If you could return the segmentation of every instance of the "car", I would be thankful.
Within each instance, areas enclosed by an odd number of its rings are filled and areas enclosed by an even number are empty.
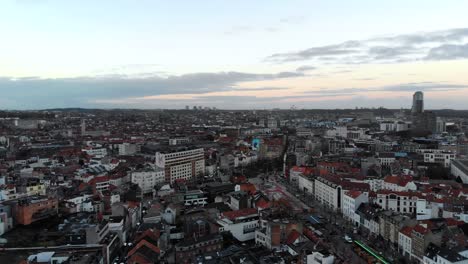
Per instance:
[[[353,242],[352,238],[347,235],[346,236],[345,234],[344,239],[347,243],[352,243]]]

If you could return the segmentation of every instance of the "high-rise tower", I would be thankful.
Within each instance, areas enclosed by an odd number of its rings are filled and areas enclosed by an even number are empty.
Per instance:
[[[414,114],[418,114],[423,112],[424,110],[424,106],[423,93],[420,91],[418,91],[414,93],[413,98],[412,113]]]

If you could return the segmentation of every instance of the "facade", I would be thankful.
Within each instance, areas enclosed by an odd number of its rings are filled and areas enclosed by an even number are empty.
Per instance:
[[[337,184],[322,177],[317,177],[314,182],[314,193],[316,200],[320,202],[324,205],[330,208],[335,209],[341,208],[341,197],[342,187]]]
[[[183,201],[185,206],[203,206],[207,204],[208,202],[207,203],[208,198],[204,192],[200,190],[190,190],[192,191],[188,191],[183,194]]]
[[[359,206],[364,203],[368,203],[369,199],[368,198],[368,192],[354,191],[345,191],[344,194],[343,199],[343,203],[342,212],[345,218],[349,220],[354,221],[355,217],[355,213]]]
[[[177,180],[191,180],[200,177],[204,176],[205,164],[204,151],[202,148],[196,149],[176,152],[168,153],[156,153],[156,166],[164,170],[165,174],[165,181],[172,183]]]
[[[416,192],[401,192],[386,190],[381,190],[377,192],[377,196],[375,202],[378,205],[385,210],[389,210],[400,213],[413,215],[416,213],[417,203],[420,200],[425,200],[422,198],[420,198],[420,194]]]
[[[418,91],[414,93],[413,98],[412,113],[414,114],[423,113],[424,111],[424,104],[423,93],[419,91]]]
[[[433,163],[438,163],[444,165],[444,167],[449,168],[451,163],[451,161],[455,159],[455,153],[448,151],[437,149],[422,149],[418,151],[424,155],[424,162]]]
[[[88,155],[92,156],[96,158],[102,158],[106,156],[107,156],[107,149],[105,148],[96,148],[88,147],[88,148],[81,150],[84,152]]]
[[[118,151],[120,156],[131,155],[135,154],[139,150],[138,145],[126,142],[125,143],[119,144],[118,147]]]
[[[161,184],[165,182],[165,172],[163,169],[157,168],[147,167],[141,170],[131,172],[131,182],[138,185],[141,189],[143,193],[144,194],[153,193],[155,189],[154,188],[156,185]]]
[[[18,202],[14,207],[14,212],[15,218],[18,224],[24,225],[28,225],[36,221],[44,219],[58,214],[58,201],[55,199],[43,197],[39,197],[35,198],[31,198],[20,200]]]
[[[220,251],[223,246],[223,239],[221,235],[216,234],[212,234],[198,238],[191,238],[185,239],[179,243],[175,245],[175,257],[176,263],[192,263],[192,261],[195,261],[196,257],[201,254]]]
[[[411,258],[412,254],[412,232],[413,228],[409,226],[402,228],[399,233],[398,246],[398,251],[404,256]]]

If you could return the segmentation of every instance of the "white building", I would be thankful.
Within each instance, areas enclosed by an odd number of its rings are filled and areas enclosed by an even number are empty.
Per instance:
[[[421,149],[417,151],[423,155],[424,155],[424,162],[433,163],[438,163],[443,164],[446,168],[450,167],[451,163],[451,161],[455,159],[455,153],[451,151],[436,149]]]
[[[259,226],[259,216],[257,210],[258,209],[250,208],[234,211],[223,212],[217,222],[220,227],[219,232],[228,231],[238,240],[242,242],[255,239],[255,231]]]
[[[331,182],[326,179],[321,177],[317,177],[314,182],[314,193],[316,200],[328,207],[334,209],[341,208],[340,204],[341,202],[339,198],[340,197],[341,187],[335,183]]]
[[[299,189],[303,192],[309,195],[314,195],[314,180],[306,176],[302,175],[301,174],[298,178],[298,181]]]
[[[306,263],[309,264],[333,264],[335,259],[334,255],[331,254],[327,252],[323,252],[317,251],[311,254],[307,255],[306,259]]]
[[[389,166],[393,163],[395,162],[396,158],[395,159],[395,154],[392,152],[383,152],[378,154],[378,159],[381,166]]]
[[[412,254],[412,239],[411,235],[413,228],[409,226],[406,226],[399,231],[398,246],[398,250],[400,254],[409,258],[411,258]]]
[[[88,147],[84,149],[81,150],[84,152],[88,155],[93,156],[91,157],[99,158],[99,159],[104,157],[107,156],[107,149],[105,148],[98,148]]]
[[[154,188],[156,185],[164,183],[165,179],[165,173],[163,169],[150,167],[151,166],[147,166],[147,167],[141,170],[139,170],[131,172],[131,182],[137,184],[141,189],[144,194],[151,193],[155,190]]]
[[[94,210],[94,208],[91,199],[92,195],[84,194],[79,196],[65,200],[67,201],[67,202],[75,204],[76,212],[93,212]]]
[[[443,210],[443,202],[428,201],[425,199],[418,199],[416,205],[416,219],[419,220],[425,220],[435,218],[439,218]]]
[[[375,200],[375,203],[385,210],[389,210],[405,214],[415,214],[416,212],[417,202],[420,200],[424,200],[420,193],[416,192],[401,192],[385,190],[381,190],[377,192],[377,196]]]
[[[135,144],[124,142],[126,143],[119,144],[118,147],[119,155],[122,156],[128,155],[132,155],[139,151],[139,149],[137,145]]]
[[[165,181],[172,183],[176,180],[190,180],[197,177],[204,177],[205,164],[204,151],[202,147],[198,149],[188,150],[184,151],[168,153],[164,153],[156,152],[156,166],[159,168],[164,169],[165,173]]]
[[[342,212],[345,218],[349,220],[354,221],[355,217],[355,213],[356,211],[362,203],[368,203],[369,199],[368,196],[368,192],[354,191],[346,191],[344,192],[343,201]]]
[[[468,160],[453,160],[451,163],[450,168],[451,166],[451,174],[456,177],[461,179],[464,184],[468,183]]]
[[[385,121],[381,123],[380,124],[380,129],[381,131],[394,132],[398,132],[405,131],[409,130],[410,124],[409,122],[395,121]]]
[[[189,138],[185,137],[181,138],[175,138],[169,139],[169,145],[178,145],[185,144],[190,142]]]

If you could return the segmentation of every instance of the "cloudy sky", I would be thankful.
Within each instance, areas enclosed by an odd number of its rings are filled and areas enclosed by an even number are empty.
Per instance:
[[[138,108],[181,108],[195,105],[232,109],[291,108],[340,108],[369,107],[410,108],[412,92],[420,90],[425,93],[425,107],[432,109],[443,108],[468,109],[468,1],[452,0],[399,0],[387,1],[365,0],[328,0],[324,1],[306,0],[220,0],[173,0],[169,1],[147,0],[1,0],[0,5],[0,109],[37,109],[63,107]]]

